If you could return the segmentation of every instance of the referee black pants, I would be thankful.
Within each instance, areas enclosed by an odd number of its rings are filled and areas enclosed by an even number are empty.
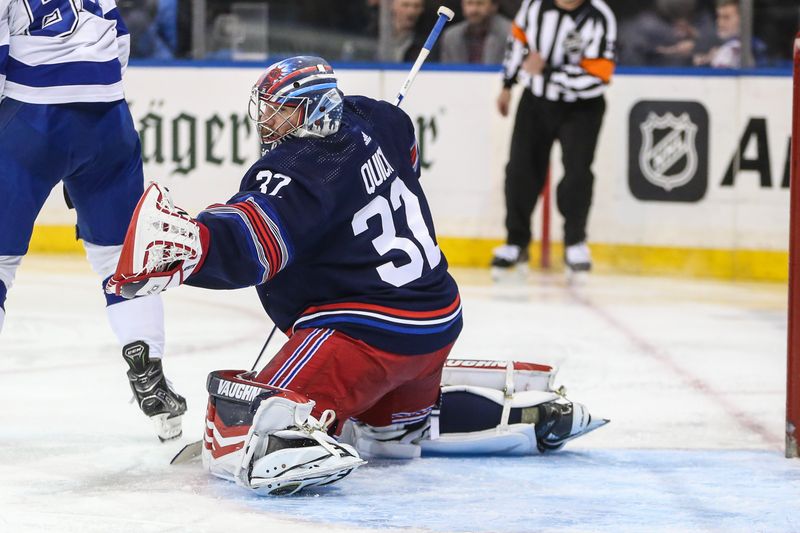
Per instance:
[[[538,198],[545,184],[553,142],[557,139],[561,144],[564,175],[557,188],[557,206],[564,219],[564,245],[569,246],[586,240],[586,226],[592,198],[594,177],[591,168],[605,107],[605,99],[601,97],[573,102],[555,102],[534,96],[529,90],[525,90],[518,105],[512,137],[510,155],[506,170],[505,193],[507,213],[506,217],[507,243],[526,248],[531,240],[531,217]]]

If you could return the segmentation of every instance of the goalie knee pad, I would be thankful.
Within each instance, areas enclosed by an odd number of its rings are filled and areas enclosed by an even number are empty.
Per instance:
[[[402,459],[411,459],[420,457],[421,453],[420,442],[428,437],[430,425],[429,416],[423,420],[410,424],[397,424],[381,427],[370,426],[359,421],[351,419],[346,422],[340,436],[340,442],[345,442],[351,445],[363,456],[367,458]]]
[[[553,367],[523,363],[487,361],[451,360],[443,373],[442,394],[439,407],[432,413],[430,438],[421,442],[424,454],[469,455],[482,454],[507,455],[527,455],[560,448],[566,442],[601,426],[609,421],[603,419],[593,420],[584,406],[567,400],[562,391],[556,392],[552,386],[556,371]]]
[[[291,494],[307,487],[330,484],[343,478],[365,462],[351,446],[337,441],[326,432],[335,417],[332,411],[326,411],[319,421],[311,415],[314,402],[299,394],[253,381],[254,374],[241,371],[216,371],[209,375],[207,386],[210,397],[208,406],[202,456],[204,468],[213,475],[229,480],[260,493],[274,495]]]

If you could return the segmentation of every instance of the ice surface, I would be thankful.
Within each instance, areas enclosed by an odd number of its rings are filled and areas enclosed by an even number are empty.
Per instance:
[[[206,374],[214,368],[249,368],[271,328],[252,291],[213,292],[184,287],[166,294],[168,342],[165,372],[190,402],[182,440],[161,445],[137,408],[130,404],[124,364],[106,322],[99,283],[83,261],[66,258],[30,257],[24,262],[6,305],[9,314],[0,341],[0,532],[218,531],[325,532],[401,530],[443,532],[629,531],[800,531],[800,462],[782,458],[785,399],[786,286],[746,284],[593,275],[583,287],[569,288],[558,274],[535,274],[524,284],[491,284],[487,271],[456,271],[464,300],[465,330],[452,356],[525,360],[559,365],[558,383],[567,385],[570,397],[587,404],[595,414],[612,418],[611,424],[551,455],[527,458],[430,458],[409,462],[373,462],[337,485],[294,497],[258,498],[224,481],[207,478],[196,464],[168,466],[169,460],[180,447],[202,435]],[[274,339],[270,354],[281,344]]]

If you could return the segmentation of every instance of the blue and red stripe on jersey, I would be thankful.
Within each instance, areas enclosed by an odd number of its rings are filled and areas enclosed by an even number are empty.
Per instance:
[[[268,206],[258,203],[254,197],[248,197],[237,203],[213,205],[203,211],[215,215],[236,217],[242,228],[246,230],[246,237],[253,245],[251,249],[262,268],[260,283],[264,283],[273,277],[289,263],[291,256],[290,248],[280,229],[277,216],[269,210]]]
[[[423,409],[412,412],[400,412],[392,413],[391,416],[392,424],[410,424],[421,421],[428,417],[433,408],[433,404]]]
[[[358,302],[345,302],[308,307],[295,322],[292,329],[327,326],[334,324],[351,324],[386,330],[395,333],[415,335],[424,335],[443,332],[453,326],[461,317],[461,305],[460,298],[457,294],[455,300],[449,305],[443,308],[427,311],[414,311]]]
[[[318,351],[325,341],[333,335],[334,330],[330,329],[315,329],[298,347],[273,376],[267,384],[275,387],[291,389],[291,382],[309,362]]]

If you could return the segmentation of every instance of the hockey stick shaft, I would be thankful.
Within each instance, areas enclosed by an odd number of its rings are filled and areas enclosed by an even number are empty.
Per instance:
[[[275,333],[277,329],[277,325],[274,325],[259,354],[257,358],[253,364],[250,371],[254,371],[262,357],[266,349]]]
[[[454,16],[454,12],[450,9],[441,5],[437,11],[438,18],[415,62],[401,87],[396,99],[395,105],[400,106],[416,76],[430,53],[433,47],[446,23],[452,20]]]
[[[202,452],[203,442],[202,440],[198,440],[185,445],[173,458],[170,462],[171,465],[177,465],[187,463],[192,461],[200,456]],[[277,325],[274,325],[264,344],[263,345],[259,354],[252,366],[251,372],[255,370],[259,363],[277,329]]]

